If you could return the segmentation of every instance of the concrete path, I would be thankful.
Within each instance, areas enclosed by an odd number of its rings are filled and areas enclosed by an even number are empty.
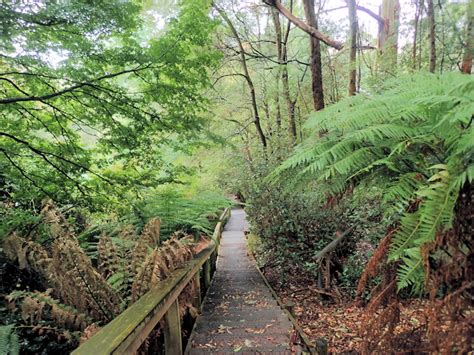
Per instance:
[[[225,227],[222,237],[217,268],[203,308],[202,315],[198,318],[188,354],[291,354],[290,347],[290,336],[292,329],[292,324],[279,306],[264,282],[256,268],[247,255],[246,243],[244,233],[248,228],[245,212],[241,209],[234,209],[230,218]]]

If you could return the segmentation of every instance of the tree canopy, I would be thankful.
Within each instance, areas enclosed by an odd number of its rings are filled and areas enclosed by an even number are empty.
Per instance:
[[[176,179],[175,170],[163,159],[162,150],[166,147],[184,150],[199,142],[206,128],[205,117],[208,101],[203,92],[211,83],[207,72],[218,64],[219,54],[212,48],[210,35],[216,23],[209,18],[205,2],[185,2],[177,18],[171,19],[164,33],[157,36],[138,36],[148,30],[140,14],[142,7],[132,2],[115,1],[94,3],[75,1],[74,2],[41,4],[33,2],[2,4],[1,8],[4,28],[2,40],[1,84],[1,161],[5,192],[20,200],[34,198],[38,191],[54,199],[85,199],[90,203],[93,196],[103,201],[124,189],[139,190],[140,185],[147,186],[163,181]]]

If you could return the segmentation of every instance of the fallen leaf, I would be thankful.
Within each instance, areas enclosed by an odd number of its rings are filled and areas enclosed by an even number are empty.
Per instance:
[[[241,345],[239,346],[235,346],[233,349],[234,352],[238,352],[242,350],[242,346]]]
[[[251,347],[252,345],[252,341],[248,339],[246,339],[245,338],[244,343],[246,347]]]

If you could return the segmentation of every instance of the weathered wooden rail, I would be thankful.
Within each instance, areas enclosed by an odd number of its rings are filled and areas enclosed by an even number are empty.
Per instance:
[[[165,318],[166,327],[164,331],[165,346],[166,354],[178,355],[183,353],[182,344],[181,323],[179,313],[178,296],[194,277],[198,286],[196,305],[200,308],[201,300],[201,274],[203,282],[202,286],[205,292],[209,288],[213,270],[215,271],[219,245],[225,221],[230,217],[230,208],[226,208],[220,217],[208,246],[200,252],[182,268],[176,270],[157,287],[153,288],[113,320],[101,329],[98,333],[88,340],[71,354],[76,355],[134,354],[161,319]]]

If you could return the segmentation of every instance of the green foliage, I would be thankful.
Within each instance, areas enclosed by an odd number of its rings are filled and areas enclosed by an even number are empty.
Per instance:
[[[203,91],[211,86],[207,70],[215,68],[220,56],[212,47],[211,36],[215,23],[208,15],[209,8],[204,2],[184,1],[178,14],[169,20],[167,28],[158,36],[149,35],[142,38],[137,33],[149,33],[140,17],[141,6],[133,1],[114,1],[100,2],[77,1],[62,3],[47,2],[41,6],[35,3],[1,2],[0,8],[3,24],[2,48],[6,49],[0,63],[0,127],[0,168],[1,194],[24,205],[33,200],[37,203],[46,195],[59,202],[92,207],[98,210],[113,210],[124,194],[139,194],[143,188],[175,180],[183,171],[170,163],[164,153],[171,150],[190,151],[205,139],[205,114],[209,105]]]
[[[18,337],[16,333],[14,325],[5,325],[0,327],[0,353],[7,355],[19,355],[20,346]]]
[[[14,231],[21,231],[27,233],[29,229],[33,228],[41,220],[39,216],[35,215],[30,211],[18,208],[9,208],[3,205],[3,208],[0,208],[0,244],[4,237],[5,237]]]
[[[355,289],[357,280],[373,249],[385,232],[391,220],[384,217],[380,191],[363,187],[336,201],[329,199],[319,192],[317,185],[311,184],[303,189],[294,189],[290,191],[284,186],[268,185],[262,180],[269,170],[265,163],[259,166],[254,166],[253,172],[242,171],[243,176],[248,176],[245,186],[240,186],[246,201],[246,210],[251,225],[252,233],[258,236],[258,242],[252,238],[248,240],[255,249],[259,263],[276,266],[282,274],[282,283],[297,270],[314,280],[318,278],[322,266],[315,256],[339,234],[347,232],[344,239],[330,255],[331,265],[331,280],[351,291]],[[361,260],[359,267],[355,267],[348,271],[345,263],[350,259]]]
[[[231,202],[220,194],[207,191],[203,191],[192,195],[186,194],[186,189],[173,186],[166,186],[147,196],[135,206],[135,213],[131,220],[139,227],[155,216],[160,216],[161,224],[162,237],[166,238],[176,231],[181,230],[187,233],[202,233],[207,235],[211,235],[214,228],[214,222],[218,219],[220,211],[231,205]]]
[[[421,74],[397,79],[388,83],[383,94],[371,95],[359,95],[345,100],[311,116],[306,125],[313,132],[308,139],[297,148],[294,154],[272,173],[269,179],[276,180],[289,178],[300,183],[309,179],[316,179],[319,188],[332,194],[342,193],[350,186],[363,183],[377,187],[383,191],[385,202],[394,206],[390,211],[402,214],[399,228],[393,239],[389,260],[401,260],[398,275],[398,289],[409,287],[419,293],[423,287],[423,273],[420,247],[426,243],[434,240],[436,234],[450,228],[454,215],[454,206],[463,185],[474,180],[474,164],[472,154],[474,146],[474,132],[472,126],[474,106],[474,81],[470,76],[451,73],[437,76]],[[328,132],[322,138],[316,138],[316,133],[322,130]]]

